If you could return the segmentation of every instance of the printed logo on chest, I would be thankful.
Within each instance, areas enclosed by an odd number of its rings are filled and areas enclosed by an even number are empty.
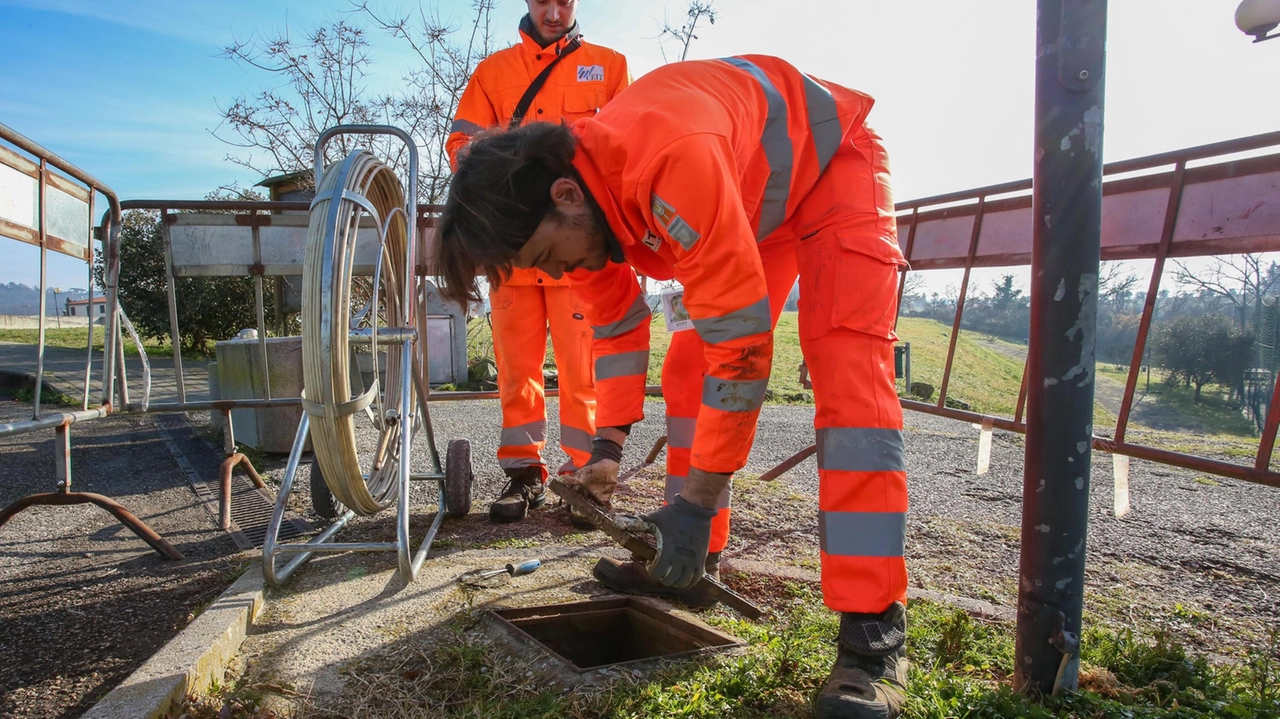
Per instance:
[[[604,69],[602,65],[579,65],[577,68],[577,76],[578,82],[603,82],[605,78],[604,73]]]

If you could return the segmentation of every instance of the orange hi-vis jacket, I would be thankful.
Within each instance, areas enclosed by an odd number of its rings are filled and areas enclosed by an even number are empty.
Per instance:
[[[622,96],[595,116],[572,127],[579,143],[574,164],[616,237],[610,264],[602,272],[574,271],[574,288],[586,303],[594,331],[593,353],[597,378],[597,426],[621,426],[641,419],[649,339],[648,307],[627,266],[648,277],[677,280],[684,286],[684,304],[705,344],[706,371],[690,464],[706,472],[730,473],[745,466],[771,367],[773,344],[769,300],[759,246],[780,228],[794,234],[822,218],[806,217],[787,225],[841,145],[869,137],[863,123],[874,101],[865,94],[807,76],[782,60],[763,55],[669,64],[642,77]],[[901,262],[891,202],[868,199],[866,205],[879,208],[870,240],[858,251],[890,263]]]
[[[452,164],[456,167],[456,155],[477,133],[494,128],[506,129],[521,98],[534,80],[564,49],[579,34],[577,23],[563,38],[543,49],[535,38],[526,17],[520,28],[521,43],[494,53],[479,63],[460,101],[446,146]],[[631,81],[625,57],[610,49],[583,41],[581,46],[557,65],[525,113],[524,122],[569,122],[593,116]],[[517,285],[568,286],[568,279],[555,280],[539,270],[515,268],[506,284]]]

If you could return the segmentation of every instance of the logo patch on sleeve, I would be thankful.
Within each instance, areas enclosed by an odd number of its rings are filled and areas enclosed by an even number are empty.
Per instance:
[[[588,65],[590,66],[579,65],[577,68],[577,76],[578,82],[603,82],[605,78],[604,69],[602,65]]]
[[[652,196],[651,211],[654,217],[662,226],[666,228],[671,237],[681,244],[686,251],[690,251],[701,235],[678,215],[674,207],[655,194]]]
[[[658,251],[661,245],[661,238],[651,231],[647,231],[641,241],[643,245],[654,251]]]

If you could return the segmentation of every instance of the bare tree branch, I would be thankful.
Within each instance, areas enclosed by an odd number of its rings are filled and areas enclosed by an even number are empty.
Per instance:
[[[680,62],[686,60],[692,42],[698,38],[696,32],[699,21],[705,18],[713,26],[720,12],[715,6],[714,0],[689,0],[686,10],[686,20],[682,25],[673,26],[668,20],[664,19],[659,35],[659,39],[668,36],[676,40],[681,46]],[[666,62],[666,49],[662,49],[663,57]]]

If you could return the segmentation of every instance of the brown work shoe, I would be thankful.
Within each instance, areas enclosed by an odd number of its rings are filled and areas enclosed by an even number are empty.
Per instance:
[[[599,582],[607,587],[623,594],[651,596],[676,600],[694,608],[707,608],[715,605],[717,600],[692,587],[681,589],[666,586],[651,577],[645,563],[634,559],[627,562],[621,562],[608,558],[600,558],[593,570],[593,575]],[[718,581],[720,552],[708,554],[705,566],[706,574]]]
[[[842,613],[837,657],[826,684],[814,700],[814,716],[818,719],[895,719],[901,715],[906,698],[906,682],[908,663],[905,647],[905,607],[897,601],[881,614]]]
[[[496,522],[515,522],[525,518],[529,510],[534,509],[544,504],[546,500],[546,492],[541,466],[533,466],[513,473],[498,499],[491,504],[489,511],[490,520]]]

